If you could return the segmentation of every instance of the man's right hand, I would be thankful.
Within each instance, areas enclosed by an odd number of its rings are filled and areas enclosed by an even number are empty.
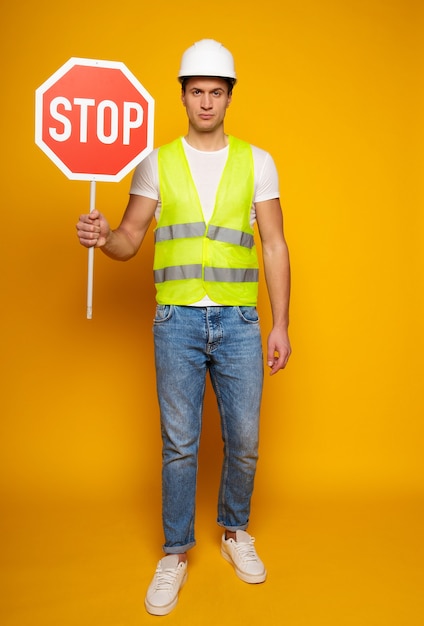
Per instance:
[[[89,248],[94,247],[102,247],[105,243],[111,231],[109,224],[102,214],[99,211],[95,210],[90,213],[81,215],[76,226],[77,235],[82,246]]]

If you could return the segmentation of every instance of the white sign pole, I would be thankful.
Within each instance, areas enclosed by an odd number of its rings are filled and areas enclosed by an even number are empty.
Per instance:
[[[94,258],[94,247],[88,248],[88,270],[87,293],[87,313],[86,315],[87,319],[92,319],[93,288],[93,280]],[[96,181],[92,180],[90,183],[90,214],[95,210],[96,198]]]

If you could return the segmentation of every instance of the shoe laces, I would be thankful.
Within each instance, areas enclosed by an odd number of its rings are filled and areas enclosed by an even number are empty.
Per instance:
[[[240,542],[234,541],[234,547],[240,557],[244,562],[248,562],[257,561],[258,557],[254,546],[255,538],[251,537],[249,542]]]
[[[155,577],[155,581],[154,586],[156,591],[164,590],[165,591],[172,589],[176,582],[179,570],[178,568],[167,569],[163,569],[160,565],[156,570]]]

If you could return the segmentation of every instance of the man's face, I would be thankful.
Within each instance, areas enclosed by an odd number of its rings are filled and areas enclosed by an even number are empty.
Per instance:
[[[186,81],[185,90],[182,94],[182,101],[186,109],[190,124],[193,128],[199,132],[211,132],[222,126],[227,108],[231,101],[231,95],[228,94],[228,83],[222,78],[194,77]]]

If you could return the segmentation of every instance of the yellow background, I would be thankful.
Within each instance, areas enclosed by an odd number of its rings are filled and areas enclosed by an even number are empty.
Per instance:
[[[424,488],[423,421],[423,256],[422,117],[423,5],[417,0],[264,0],[258,3],[216,1],[207,5],[192,0],[151,2],[23,1],[2,8],[2,98],[1,102],[2,176],[2,346],[1,493],[12,535],[20,546],[13,512],[48,502],[56,511],[73,503],[135,502],[141,513],[136,523],[157,534],[139,539],[151,552],[142,574],[147,584],[162,540],[160,530],[160,447],[151,333],[154,299],[151,275],[152,232],[136,259],[121,265],[96,253],[93,320],[85,320],[87,253],[77,243],[74,226],[80,213],[89,209],[89,182],[68,180],[34,143],[34,91],[71,56],[123,61],[156,100],[155,147],[187,130],[176,77],[182,51],[198,39],[209,36],[223,42],[234,53],[239,80],[226,120],[226,130],[269,151],[277,163],[293,279],[291,314],[292,359],[286,371],[265,381],[261,437],[261,453],[251,522],[264,543],[271,518],[284,528],[309,530],[309,513],[291,514],[287,502],[342,502],[366,502],[376,513],[376,534],[381,536],[387,503],[408,502],[393,511],[413,509],[405,524],[416,523],[415,546],[423,543],[417,516]],[[208,390],[199,479],[199,534],[213,524],[221,445],[213,396]],[[42,624],[135,624],[150,619],[137,604],[137,617],[98,618],[94,604],[86,618],[31,610],[19,607],[19,560],[11,549],[9,565],[14,573],[3,626]],[[416,604],[404,622],[399,595],[399,615],[388,607],[367,620],[368,612],[358,614],[318,612],[303,621],[294,605],[287,624],[392,624],[421,624]],[[97,184],[97,206],[116,226],[126,203],[131,175],[119,182]],[[259,302],[264,340],[271,322],[264,285]],[[298,584],[298,604],[311,593]],[[84,535],[84,526],[72,536],[77,544]],[[221,612],[214,623],[227,623]]]

